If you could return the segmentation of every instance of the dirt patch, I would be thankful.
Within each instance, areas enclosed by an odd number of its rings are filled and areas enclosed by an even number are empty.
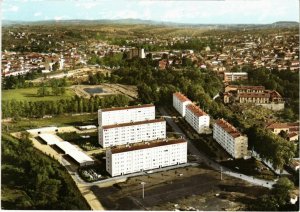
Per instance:
[[[92,96],[90,95],[104,96],[109,95],[122,94],[127,96],[131,99],[136,99],[137,97],[137,90],[136,86],[126,85],[117,84],[113,84],[101,83],[103,84],[95,85],[75,85],[71,86],[71,87],[77,95],[85,98],[89,98]],[[94,89],[97,88],[101,88],[102,90],[102,92],[91,94],[85,90],[88,89]]]
[[[253,186],[236,178],[225,176],[221,182],[220,177],[220,173],[205,167],[191,167],[187,168],[182,168],[175,170],[171,170],[161,173],[156,173],[145,176],[141,176],[130,178],[126,182],[117,184],[111,187],[103,188],[96,186],[90,187],[104,207],[110,210],[175,210],[173,209],[191,210],[195,209],[202,210],[209,210],[244,209],[249,202],[258,195],[261,195],[268,192],[268,189]],[[145,182],[145,199],[142,198],[142,187],[141,182]]]

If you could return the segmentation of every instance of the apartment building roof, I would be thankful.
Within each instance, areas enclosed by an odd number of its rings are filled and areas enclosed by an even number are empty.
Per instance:
[[[161,119],[157,119],[149,120],[134,122],[126,123],[119,124],[107,125],[102,127],[103,129],[107,129],[116,128],[129,126],[138,125],[147,124],[161,122],[165,122],[165,121],[162,117]]]
[[[169,145],[175,144],[188,142],[186,140],[182,139],[175,139],[173,140],[164,140],[152,141],[144,143],[145,142],[138,143],[131,145],[124,145],[111,149],[112,154],[120,153],[125,152],[138,150],[150,148]]]
[[[238,96],[240,98],[270,98],[270,94],[268,93],[239,93]]]
[[[246,72],[224,72],[225,75],[242,75],[246,76],[249,74]]]
[[[189,104],[188,106],[187,104],[187,109],[188,109],[197,116],[200,117],[204,115],[207,115],[204,111],[197,106],[193,104]]]
[[[223,119],[218,119],[216,122],[216,124],[220,126],[222,128],[233,137],[236,138],[240,136],[242,136],[242,134],[232,125]]]
[[[141,108],[150,107],[154,107],[154,105],[152,104],[147,104],[143,105],[139,105],[131,106],[123,107],[109,108],[99,109],[103,112],[113,111],[120,110],[125,110],[132,109]]]
[[[183,102],[188,101],[192,101],[190,100],[185,96],[181,93],[179,92],[177,92],[172,95],[176,96],[177,99],[179,99],[179,101]]]

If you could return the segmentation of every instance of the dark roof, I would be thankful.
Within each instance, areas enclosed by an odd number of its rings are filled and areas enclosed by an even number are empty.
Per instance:
[[[111,149],[112,154],[120,153],[125,152],[137,150],[151,148],[161,146],[170,145],[175,144],[188,142],[186,140],[182,139],[177,139],[175,140],[166,140],[152,141],[145,143],[138,143],[134,145],[130,146],[123,145],[123,146],[117,148]]]
[[[120,124],[108,125],[101,127],[104,129],[116,128],[121,127],[129,126],[138,125],[147,124],[159,122],[164,122],[166,121],[162,118],[160,119],[158,119],[148,120],[135,122],[125,123]]]
[[[103,112],[111,111],[120,110],[125,110],[138,108],[153,107],[155,106],[152,104],[146,104],[144,105],[140,105],[132,106],[122,107],[110,108],[106,108],[100,110]]]

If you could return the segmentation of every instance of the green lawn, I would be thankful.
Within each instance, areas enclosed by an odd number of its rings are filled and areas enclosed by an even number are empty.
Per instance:
[[[22,119],[14,122],[6,123],[2,123],[2,131],[6,131],[8,127],[9,132],[14,132],[26,130],[34,128],[44,127],[48,126],[52,126],[52,125],[60,127],[60,126],[81,125],[91,125],[89,124],[97,125],[97,114],[85,114],[83,115],[79,115],[75,116],[69,115],[64,115],[56,116],[52,118],[42,118],[44,119],[38,118]]]
[[[64,95],[60,96],[56,96],[50,95],[52,96],[47,96],[43,97],[37,96],[37,92],[38,88],[34,87],[35,88],[28,88],[16,89],[6,90],[2,90],[2,100],[13,100],[11,99],[20,100],[35,101],[39,101],[44,100],[42,101],[53,100],[57,100],[69,98],[75,95],[75,94],[71,89],[67,88],[66,87],[66,92]],[[49,88],[50,93],[51,92],[51,88]]]

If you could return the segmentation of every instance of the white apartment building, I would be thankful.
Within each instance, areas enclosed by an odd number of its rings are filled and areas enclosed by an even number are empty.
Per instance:
[[[155,119],[153,120],[149,120],[138,122],[126,123],[113,125],[109,125],[101,127],[99,127],[99,144],[104,148],[112,146],[123,145],[125,144],[136,143],[144,141],[149,141],[157,139],[162,139],[166,138],[166,121],[162,119]]]
[[[213,137],[230,155],[234,158],[242,158],[247,155],[248,151],[247,152],[248,144],[248,140],[247,136],[242,135],[239,131],[226,121],[223,119],[218,119],[213,126]]]
[[[182,117],[184,117],[186,112],[186,106],[192,103],[188,98],[179,92],[175,92],[177,93],[173,93],[173,107],[180,113]]]
[[[146,104],[148,105],[130,106],[126,107],[112,108],[102,109],[98,110],[98,121],[99,127],[109,125],[120,124],[125,123],[136,122],[155,119],[155,106],[151,104]]]
[[[240,80],[247,80],[248,78],[248,73],[246,72],[225,72],[224,75],[224,81],[226,82],[230,82]]]
[[[178,139],[176,140],[166,140],[154,141],[143,143],[136,144],[131,146],[129,145],[106,150],[106,170],[112,177],[122,175],[164,167],[180,164],[187,163],[187,142],[183,139]]]
[[[207,114],[203,111],[197,106],[193,104],[190,104],[186,106],[186,110],[185,119],[197,132],[198,133],[205,133],[209,129],[210,119],[209,115]]]

